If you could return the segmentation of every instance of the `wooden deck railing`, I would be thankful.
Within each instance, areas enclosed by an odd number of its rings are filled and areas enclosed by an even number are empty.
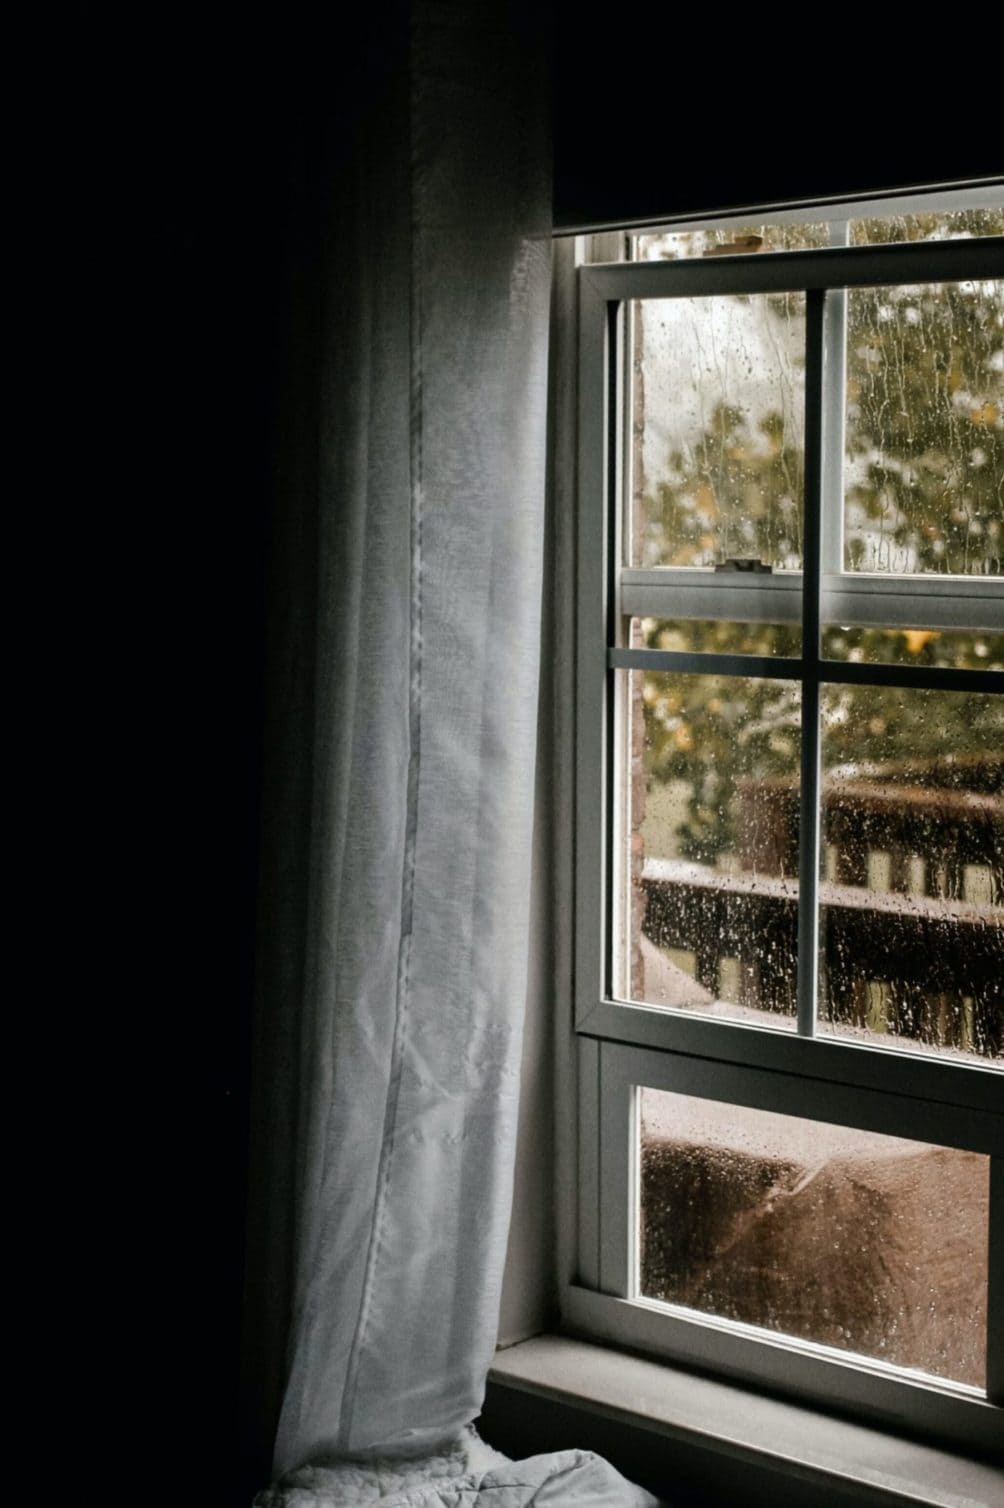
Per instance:
[[[993,762],[983,760],[974,791],[905,782],[906,769],[897,769],[897,784],[885,784],[880,778],[834,783],[823,804],[823,835],[831,853],[831,878],[819,885],[822,1012],[834,1021],[864,1027],[882,1015],[882,1028],[907,1037],[999,1057],[1004,1048],[1004,805],[993,789]],[[793,1014],[797,925],[797,797],[788,780],[749,786],[740,802],[740,871],[733,873],[681,861],[646,858],[641,867],[645,935],[658,946],[694,953],[696,979],[718,998],[723,959],[736,959],[739,970],[739,1005]],[[868,859],[877,852],[888,855],[888,890],[868,887]],[[978,866],[986,872],[986,899],[965,899],[965,866]]]

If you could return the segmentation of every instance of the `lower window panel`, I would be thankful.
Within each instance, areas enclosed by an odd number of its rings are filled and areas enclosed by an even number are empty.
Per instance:
[[[636,1284],[640,1296],[980,1388],[985,1388],[988,1272],[989,1157],[977,1153],[674,1092],[645,1088],[639,1090]]]

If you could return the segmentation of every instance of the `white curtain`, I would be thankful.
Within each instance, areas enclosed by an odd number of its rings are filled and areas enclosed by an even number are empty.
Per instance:
[[[273,1486],[261,1503],[410,1502],[512,1502],[649,1502],[602,1463],[578,1453],[509,1467],[470,1435],[493,1352],[510,1205],[526,963],[544,504],[550,181],[546,39],[530,11],[503,0],[421,0],[382,11],[355,68],[354,93],[309,190],[325,208],[302,226],[291,291],[287,442],[276,529],[255,1107],[250,1300],[257,1317],[251,1366],[261,1421],[278,1418]]]

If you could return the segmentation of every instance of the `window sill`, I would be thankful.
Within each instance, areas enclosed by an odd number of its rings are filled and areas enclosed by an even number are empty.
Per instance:
[[[1004,1472],[996,1467],[712,1379],[674,1370],[666,1365],[557,1334],[544,1334],[497,1352],[491,1372],[482,1425],[487,1438],[500,1448],[524,1453],[573,1443],[564,1433],[574,1423],[578,1444],[607,1454],[624,1473],[664,1493],[676,1504],[727,1501],[735,1505],[775,1502],[780,1491],[786,1504],[925,1504],[933,1508],[991,1508],[1004,1500]]]

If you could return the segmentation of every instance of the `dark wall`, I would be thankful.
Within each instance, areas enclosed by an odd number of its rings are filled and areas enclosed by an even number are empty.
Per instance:
[[[850,8],[814,14],[703,5],[687,8],[632,2],[604,10],[598,20],[588,19],[577,0],[558,0],[555,167],[555,222],[558,230],[655,220],[750,205],[846,196],[1004,174],[995,90],[963,38],[929,36],[921,22],[896,14],[887,30],[874,10],[865,21]]]
[[[93,1022],[87,1112],[109,1123],[103,1155],[80,1172],[81,1212],[68,1253],[89,1278],[74,1281],[93,1329],[82,1390],[102,1406],[87,1442],[105,1482],[145,1501],[250,1503],[236,1445],[260,792],[266,582],[283,371],[284,268],[293,224],[312,204],[319,63],[291,18],[181,6],[163,14],[83,15],[73,44],[73,92],[62,99],[60,152],[72,165],[72,188],[59,206],[74,307],[73,331],[60,331],[60,414],[71,415],[72,443],[61,423],[52,444],[74,456],[68,511],[81,526],[80,597],[61,650],[83,670],[79,709],[63,726],[87,818],[71,897],[89,910],[87,968],[78,966],[73,1010]],[[113,1387],[104,1383],[113,1313],[122,1316]],[[94,1191],[110,1167],[119,1187],[99,1214]],[[85,651],[81,633],[88,619],[97,625]]]
[[[191,19],[167,32],[155,71],[156,201],[146,264],[158,270],[143,306],[149,311],[148,395],[144,427],[148,455],[138,531],[151,567],[140,584],[138,609],[161,709],[150,739],[156,794],[150,831],[148,942],[158,1028],[141,1032],[159,1089],[153,1143],[162,1150],[163,1170],[151,1237],[155,1320],[165,1366],[155,1391],[181,1435],[167,1447],[160,1470],[178,1491],[190,1472],[203,1492],[219,1491],[221,1503],[250,1501],[234,1470],[245,1198],[249,1060],[253,994],[266,569],[279,383],[283,241],[299,127],[286,113],[288,45],[247,14],[232,29]]]

